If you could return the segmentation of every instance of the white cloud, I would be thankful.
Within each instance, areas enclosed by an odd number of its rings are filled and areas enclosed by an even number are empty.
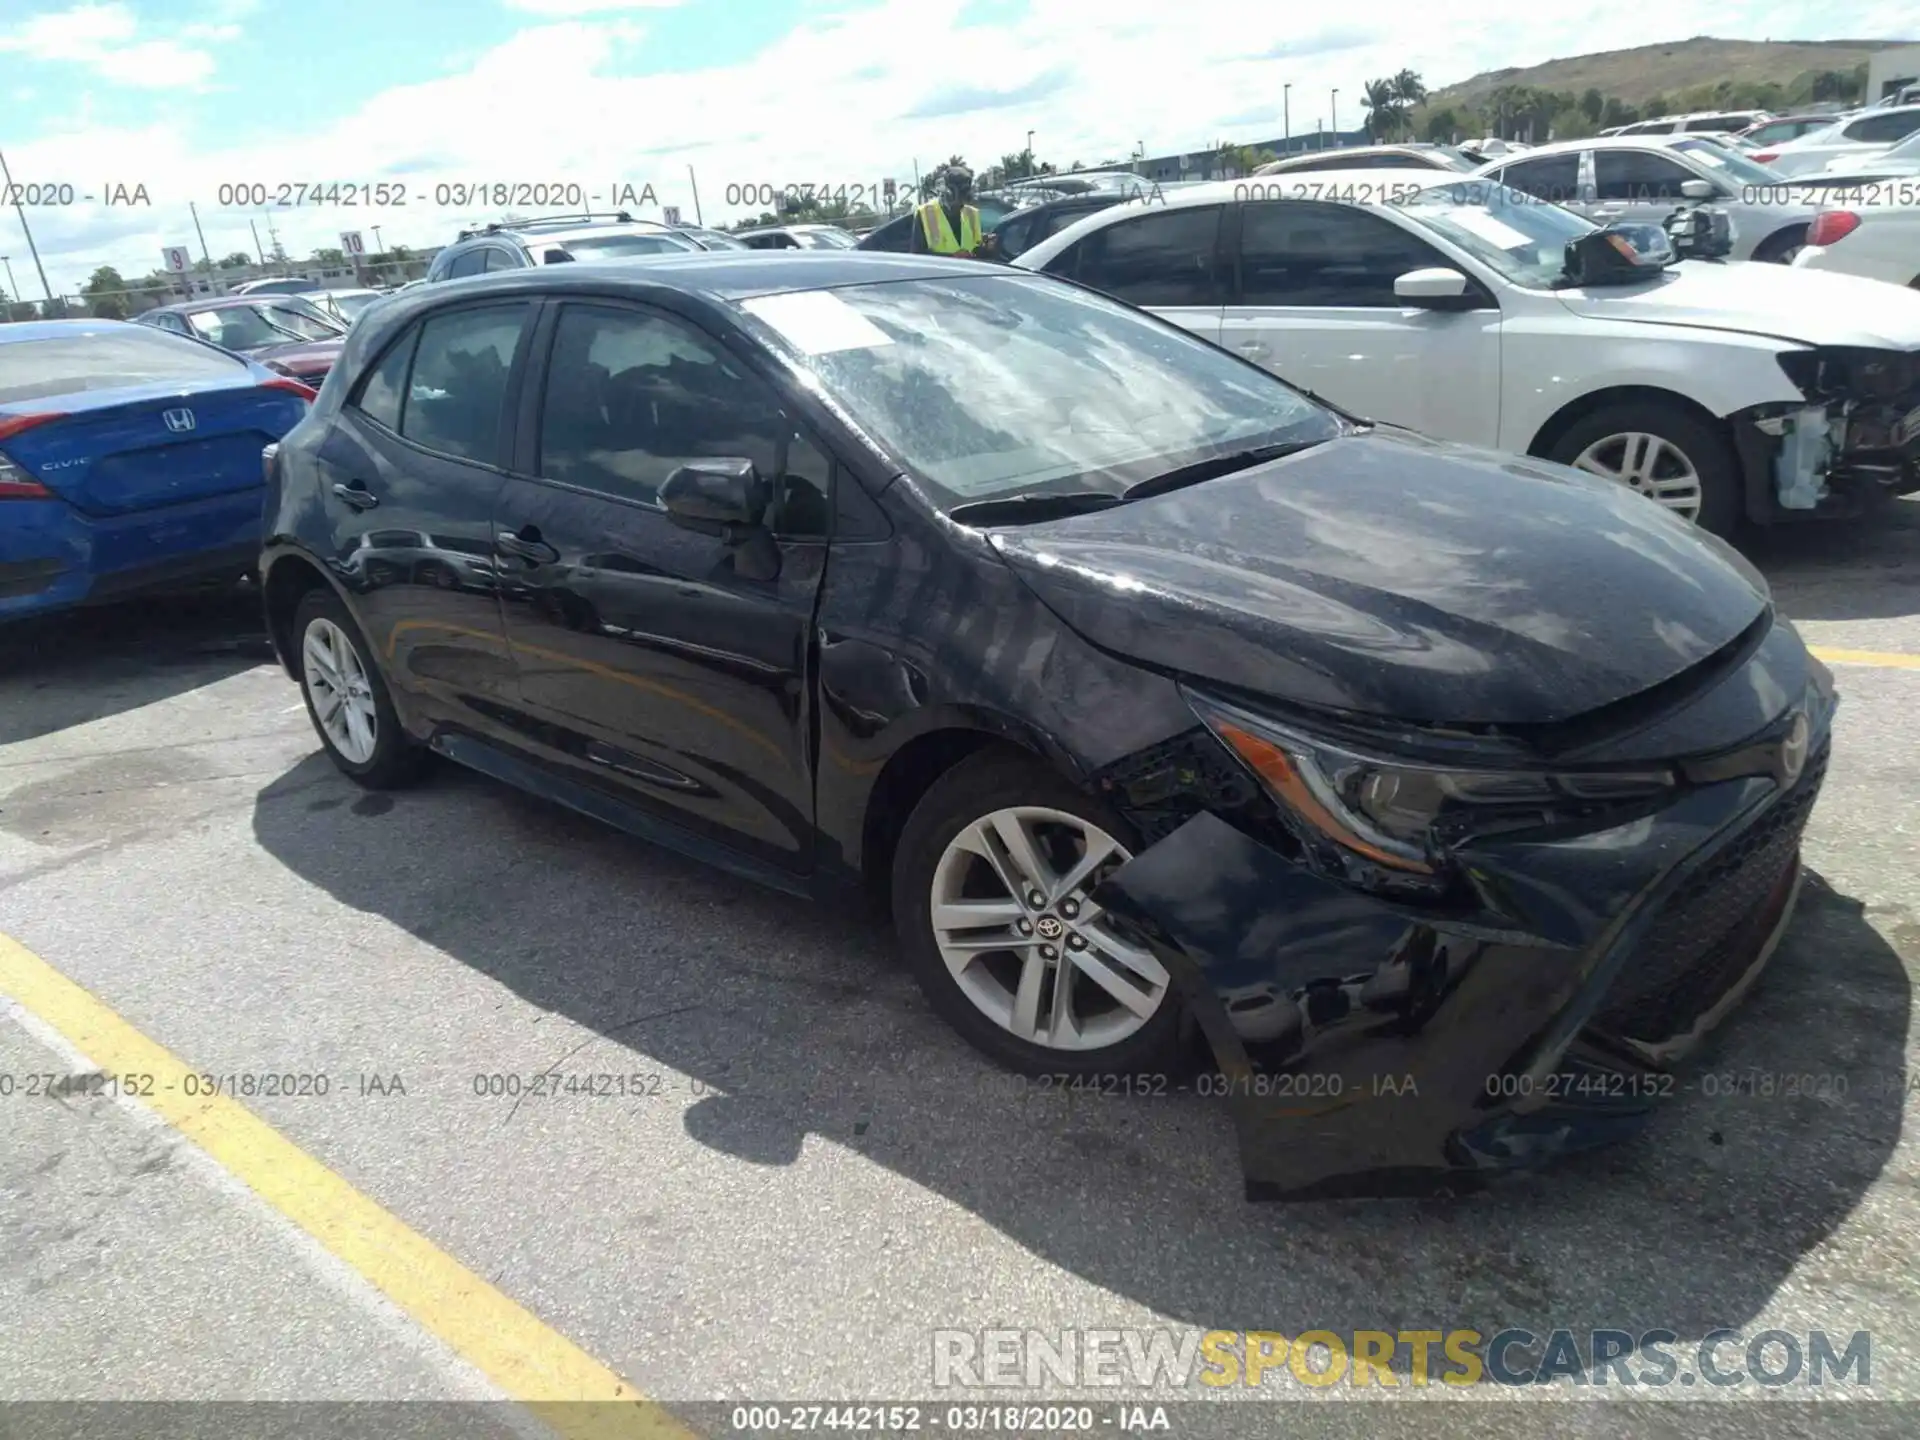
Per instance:
[[[143,88],[170,89],[198,86],[210,77],[216,67],[212,54],[171,39],[139,40],[139,23],[126,5],[85,3],[63,11],[43,13],[0,33],[0,54],[14,54],[34,62],[75,64],[88,68],[104,78]],[[187,26],[183,32],[190,38],[217,39],[233,33],[229,26]]]
[[[63,212],[34,220],[67,288],[103,261],[143,272],[163,244],[198,243],[185,202],[195,198],[213,252],[252,247],[248,213],[217,206],[220,182],[408,179],[414,196],[404,210],[277,211],[273,222],[295,254],[379,223],[386,242],[443,244],[471,214],[433,204],[435,181],[566,182],[607,199],[615,183],[652,184],[660,201],[695,214],[686,166],[695,166],[706,220],[731,218],[726,187],[753,184],[877,185],[960,152],[980,167],[1022,147],[1030,128],[1039,154],[1060,164],[1123,157],[1139,140],[1154,155],[1279,134],[1282,86],[1291,83],[1291,122],[1296,133],[1325,123],[1334,86],[1343,125],[1356,125],[1364,80],[1412,67],[1435,89],[1488,69],[1708,33],[1743,38],[1818,38],[1829,24],[1812,4],[1674,0],[1662,7],[1526,8],[1505,13],[1498,26],[1460,24],[1457,11],[1416,0],[1383,0],[1342,20],[1302,28],[1282,9],[1231,0],[1034,0],[1019,17],[998,25],[962,24],[964,0],[892,0],[851,13],[817,14],[749,60],[717,70],[632,76],[626,69],[670,65],[675,57],[650,52],[644,24],[598,0],[518,0],[571,18],[533,23],[456,74],[437,74],[423,56],[417,82],[378,93],[336,124],[289,134],[262,127],[216,149],[189,150],[182,131],[160,125],[139,134],[84,130],[8,146],[16,178],[145,177],[156,203],[153,212]],[[127,36],[124,6],[92,5],[64,13],[61,44],[98,57],[105,33]],[[1848,34],[1894,36],[1915,25],[1911,0],[1869,0],[1849,14]],[[270,80],[249,100],[271,105]],[[21,27],[0,43],[21,49]]]
[[[683,0],[504,0],[509,9],[546,17],[576,17],[624,10],[673,8],[683,3]]]

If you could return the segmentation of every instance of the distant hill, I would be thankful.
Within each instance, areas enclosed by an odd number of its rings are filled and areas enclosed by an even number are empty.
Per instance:
[[[1477,105],[1498,87],[1515,86],[1580,93],[1591,87],[1631,105],[1722,80],[1760,84],[1770,82],[1785,86],[1808,71],[1846,71],[1863,64],[1877,51],[1915,42],[1899,40],[1843,40],[1808,42],[1760,42],[1697,37],[1688,40],[1551,60],[1540,65],[1488,71],[1432,94],[1430,107]]]

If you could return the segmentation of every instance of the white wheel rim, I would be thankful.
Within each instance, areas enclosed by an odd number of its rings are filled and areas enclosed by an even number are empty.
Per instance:
[[[327,742],[350,763],[365,764],[372,759],[378,738],[378,716],[365,666],[345,633],[330,620],[317,616],[307,627],[302,644],[303,672],[309,700]]]
[[[1573,462],[1575,467],[1628,486],[1690,521],[1698,521],[1703,495],[1699,473],[1685,452],[1661,436],[1643,432],[1631,432],[1607,436],[1589,445]]]
[[[1167,998],[1171,977],[1150,951],[1121,938],[1090,894],[1111,870],[1132,857],[1111,835],[1082,818],[1045,807],[1020,806],[997,810],[960,829],[934,870],[930,899],[934,938],[950,974],[972,1004],[1004,1030],[1030,1043],[1060,1051],[1089,1052],[1116,1045],[1135,1034],[1153,1018]]]

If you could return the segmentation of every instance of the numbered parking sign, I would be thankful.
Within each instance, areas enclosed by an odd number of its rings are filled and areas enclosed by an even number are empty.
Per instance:
[[[364,255],[365,251],[363,239],[361,233],[357,232],[342,232],[340,236],[343,252],[350,257],[358,257]]]
[[[663,207],[664,222],[670,226],[678,226],[681,222],[681,212],[678,206],[669,205]]]
[[[175,273],[185,273],[190,266],[189,252],[186,247],[163,247],[163,256],[166,270]]]

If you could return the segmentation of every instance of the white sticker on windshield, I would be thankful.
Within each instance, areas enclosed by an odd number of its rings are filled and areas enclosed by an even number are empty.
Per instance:
[[[844,350],[873,348],[893,344],[892,338],[831,291],[809,291],[764,296],[742,301],[742,308],[772,326],[805,354],[818,355]]]
[[[1448,212],[1446,217],[1459,227],[1488,240],[1502,249],[1513,249],[1531,245],[1533,241],[1530,237],[1506,224],[1485,210],[1474,208],[1460,208]]]

